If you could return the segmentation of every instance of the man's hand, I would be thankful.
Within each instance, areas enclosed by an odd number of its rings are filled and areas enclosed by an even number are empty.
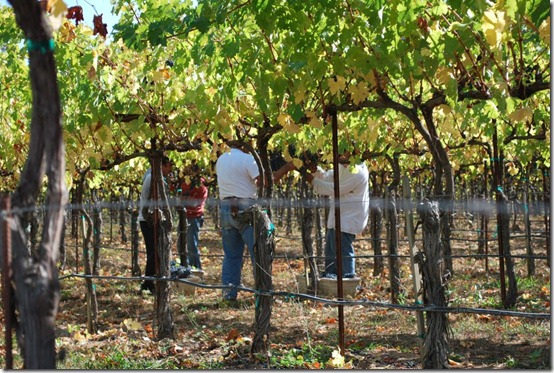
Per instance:
[[[309,183],[311,184],[314,179],[314,175],[311,173],[305,173],[304,175],[304,179]]]

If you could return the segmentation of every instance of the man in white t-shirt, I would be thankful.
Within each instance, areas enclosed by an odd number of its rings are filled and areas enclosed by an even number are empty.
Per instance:
[[[344,152],[339,159],[340,218],[341,224],[341,242],[342,278],[352,278],[356,275],[353,243],[355,236],[362,233],[368,223],[370,197],[368,184],[369,174],[364,162],[351,166],[348,159],[350,152]],[[305,175],[307,181],[311,183],[316,193],[331,197],[330,207],[327,224],[327,233],[325,249],[325,269],[322,277],[336,278],[337,270],[335,262],[336,256],[335,227],[334,188],[334,170],[325,171],[318,166],[312,165],[310,169],[311,173]]]
[[[224,255],[222,267],[222,284],[227,285],[240,285],[243,260],[244,247],[247,245],[253,265],[254,263],[254,255],[253,251],[254,239],[254,226],[240,222],[235,218],[237,213],[254,205],[258,196],[257,190],[260,179],[259,169],[254,157],[245,149],[232,145],[230,151],[221,154],[216,163],[217,182],[219,189],[221,226]],[[273,178],[276,183],[287,173],[295,168],[290,161],[274,173]],[[223,297],[227,300],[236,300],[237,294],[237,289],[223,289]]]

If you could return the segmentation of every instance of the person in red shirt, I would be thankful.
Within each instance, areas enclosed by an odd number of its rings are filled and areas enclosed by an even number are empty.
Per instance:
[[[206,181],[200,174],[200,169],[197,164],[192,164],[189,170],[189,175],[181,185],[181,198],[184,203],[186,211],[187,223],[187,254],[189,266],[194,267],[198,269],[202,269],[201,264],[200,255],[198,247],[200,229],[203,225],[204,208],[206,200],[208,196],[208,191],[205,185]]]

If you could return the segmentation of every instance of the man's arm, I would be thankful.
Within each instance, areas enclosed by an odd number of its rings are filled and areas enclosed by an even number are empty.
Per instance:
[[[292,161],[287,162],[287,163],[277,170],[273,172],[273,177],[274,183],[276,183],[280,181],[282,177],[286,175],[287,173],[296,169]]]

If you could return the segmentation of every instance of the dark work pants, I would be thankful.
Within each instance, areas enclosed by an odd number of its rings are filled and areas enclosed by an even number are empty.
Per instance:
[[[144,240],[146,248],[147,257],[146,259],[145,276],[156,276],[155,259],[155,248],[154,231],[153,227],[148,225],[147,221],[141,221],[140,225]],[[145,281],[144,284],[145,285],[153,284],[153,281]]]

